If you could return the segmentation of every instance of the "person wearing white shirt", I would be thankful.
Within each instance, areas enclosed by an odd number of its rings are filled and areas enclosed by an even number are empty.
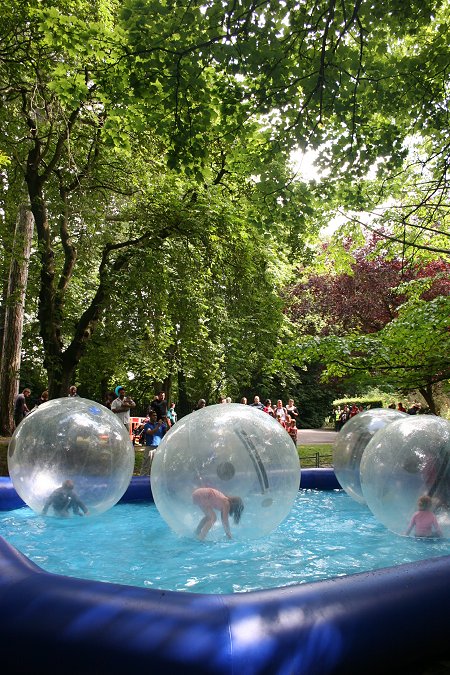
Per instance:
[[[126,396],[125,388],[119,385],[115,390],[117,397],[111,404],[111,411],[118,416],[128,431],[130,427],[130,409],[135,407],[135,403],[130,397]]]

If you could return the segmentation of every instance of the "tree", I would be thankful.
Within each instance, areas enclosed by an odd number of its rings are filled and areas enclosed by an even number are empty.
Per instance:
[[[107,309],[112,306],[121,274],[140,250],[155,253],[175,240],[184,241],[189,234],[181,218],[158,194],[159,179],[168,166],[187,177],[183,207],[194,214],[200,188],[221,189],[234,204],[245,203],[245,224],[258,229],[277,252],[276,242],[305,247],[313,207],[305,187],[294,185],[285,165],[290,151],[295,144],[322,146],[331,164],[358,180],[377,159],[380,169],[400,167],[406,152],[401,141],[410,133],[401,99],[407,86],[412,105],[420,106],[423,88],[410,86],[417,76],[417,61],[400,56],[415,39],[423,53],[433,43],[433,65],[443,53],[438,44],[438,22],[445,18],[439,3],[416,0],[406,7],[396,0],[376,7],[367,1],[348,6],[348,2],[263,3],[174,3],[128,0],[119,8],[111,1],[60,0],[46,7],[36,0],[25,4],[9,0],[1,16],[0,88],[3,100],[0,146],[11,157],[8,185],[15,174],[23,176],[36,225],[40,269],[38,319],[51,396],[63,394]],[[435,69],[429,110],[443,97]],[[360,196],[350,189],[348,202],[364,203]],[[380,112],[372,104],[381,89]],[[426,107],[419,111],[421,120],[426,120]],[[213,218],[211,236],[216,236]]]
[[[181,197],[177,203],[166,182],[165,197],[182,225],[184,237],[173,237],[150,255],[145,249],[129,257],[123,284],[115,289],[113,307],[101,321],[80,370],[91,387],[96,380],[98,387],[101,374],[112,369],[126,377],[127,372],[135,374],[131,386],[147,397],[158,382],[171,383],[176,394],[180,396],[179,381],[191,407],[202,396],[214,402],[220,393],[238,396],[255,371],[269,362],[285,323],[279,293],[284,276],[277,254],[267,247],[267,240],[247,215],[248,210],[253,211],[253,206],[245,202],[226,201],[218,187],[214,190],[196,186],[194,205]],[[127,351],[120,350],[121,336],[126,335]],[[128,300],[128,315],[124,313]]]
[[[450,263],[438,259],[408,263],[393,252],[379,250],[381,238],[373,235],[364,245],[354,249],[349,238],[344,243],[345,267],[338,273],[334,272],[336,250],[325,245],[323,251],[323,273],[303,271],[305,279],[292,285],[287,291],[290,318],[305,330],[319,334],[335,333],[342,335],[352,332],[363,333],[373,333],[379,331],[397,316],[399,307],[406,301],[406,295],[398,290],[401,285],[409,281],[423,279],[429,282],[421,287],[421,296],[425,300],[430,300],[440,295],[450,294]]]
[[[289,0],[281,5],[270,0],[216,3],[212,0],[178,5],[162,4],[154,0],[126,0],[121,15],[129,46],[135,91],[151,100],[162,90],[166,97],[158,97],[159,113],[171,130],[173,160],[177,161],[187,149],[194,149],[193,155],[205,159],[216,124],[223,125],[222,138],[241,132],[252,114],[262,116],[271,129],[271,138],[289,150],[297,143],[300,147],[325,145],[324,161],[339,168],[344,166],[353,177],[360,177],[377,158],[383,167],[400,165],[405,153],[402,144],[406,114],[402,96],[408,87],[409,100],[419,109],[422,120],[426,111],[420,109],[425,82],[412,86],[418,63],[416,56],[405,57],[406,48],[412,43],[431,61],[429,46],[434,37],[435,61],[443,55],[438,43],[441,15],[439,2],[410,2],[407,7],[397,0],[377,5],[364,1],[356,3],[319,1],[299,3]],[[438,73],[434,73],[432,101],[442,94]],[[400,123],[395,122],[401,111]]]
[[[2,85],[10,123],[5,125],[2,142],[13,158],[10,171],[23,176],[36,226],[40,271],[38,318],[44,353],[44,364],[48,373],[50,396],[64,394],[102,312],[117,273],[126,263],[126,249],[167,237],[169,230],[154,231],[149,239],[148,229],[132,234],[127,226],[116,229],[112,236],[106,225],[98,227],[98,219],[104,220],[104,208],[117,209],[124,195],[132,196],[137,184],[136,160],[132,171],[130,162],[132,135],[119,129],[134,117],[134,109],[127,109],[121,116],[113,114],[118,101],[108,98],[107,85],[111,83],[103,74],[109,56],[110,30],[98,22],[100,6],[79,3],[79,17],[66,16],[55,9],[43,11],[37,5],[35,9],[13,3],[15,16],[4,15],[1,26],[5,47],[2,53]],[[90,273],[91,287],[84,290],[84,308],[72,325],[74,271],[82,275],[85,264],[98,267],[97,275]],[[133,149],[139,158],[138,144],[147,136],[146,157],[153,146],[147,132],[143,132]],[[84,261],[77,256],[89,252]]]
[[[166,94],[160,91],[149,107],[147,99],[140,100],[127,89],[126,73],[120,61],[127,53],[121,30],[99,22],[100,6],[79,2],[77,16],[64,14],[65,7],[29,10],[12,2],[18,18],[5,14],[2,26],[6,46],[3,55],[3,85],[10,126],[6,125],[2,140],[14,159],[11,170],[23,174],[36,226],[40,264],[38,318],[51,397],[65,392],[105,309],[112,301],[120,271],[126,269],[137,251],[146,249],[154,254],[170,237],[185,239],[187,232],[180,216],[160,198],[157,174],[165,169],[158,157],[170,146],[170,134],[162,130],[163,117],[160,113]],[[251,198],[252,188],[250,177],[256,169],[261,187],[257,190],[280,214],[283,210],[276,202],[286,181],[274,183],[275,172],[269,172],[259,149],[263,136],[255,137],[255,123],[251,123],[241,140],[251,149],[246,162],[231,138],[219,141],[219,123],[210,136],[213,147],[209,172],[209,187],[232,191],[234,201]],[[199,190],[191,185],[181,209],[194,212]],[[195,162],[196,151],[193,145],[185,149],[185,170],[189,173],[189,159]],[[260,219],[261,208],[253,207],[253,213],[246,207],[248,219]],[[20,51],[22,57],[19,64],[11,56]],[[288,200],[295,210],[291,189]],[[80,279],[88,282],[81,288]],[[208,238],[208,226],[203,235]]]
[[[291,317],[299,326],[303,338],[290,353],[293,363],[299,364],[298,352],[305,362],[321,362],[325,364],[324,379],[339,378],[367,381],[368,376],[375,383],[392,385],[403,391],[419,389],[432,412],[437,412],[435,397],[436,385],[450,377],[448,320],[449,308],[449,265],[440,259],[404,268],[401,260],[378,257],[376,242],[357,250],[348,273],[312,275],[308,280],[293,287],[291,292],[294,299]]]
[[[450,307],[450,299],[440,296],[430,302],[416,301],[404,304],[397,318],[376,334],[359,336],[351,335],[344,337],[328,336],[320,340],[304,339],[301,344],[303,357],[307,360],[320,360],[326,365],[325,378],[334,377],[344,378],[349,375],[356,376],[371,377],[372,384],[390,384],[403,391],[419,390],[433,413],[438,414],[435,398],[435,385],[450,378],[450,362],[448,357],[450,344],[447,319]]]
[[[11,435],[14,427],[11,407],[9,403],[18,392],[21,357],[21,345],[28,271],[28,263],[30,254],[33,231],[33,218],[27,207],[23,205],[20,209],[14,239],[7,295],[6,300],[0,370],[0,389],[2,396],[0,403],[0,432],[5,436]]]

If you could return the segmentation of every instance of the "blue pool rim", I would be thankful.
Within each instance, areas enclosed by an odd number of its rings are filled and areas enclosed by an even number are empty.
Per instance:
[[[418,659],[434,658],[447,648],[450,610],[450,556],[317,582],[249,593],[220,595],[165,591],[84,580],[46,573],[0,537],[0,629],[3,670],[9,673],[51,673],[61,669],[65,675],[150,672],[156,674],[272,675],[293,673],[297,675],[381,673],[396,672]],[[328,469],[304,469],[301,473],[301,488],[330,490],[340,488],[333,471]],[[152,500],[149,478],[133,478],[122,502]],[[0,510],[11,510],[23,505],[8,478],[0,478]]]

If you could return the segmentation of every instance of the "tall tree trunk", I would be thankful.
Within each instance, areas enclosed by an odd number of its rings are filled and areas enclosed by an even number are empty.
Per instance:
[[[38,318],[44,353],[44,366],[48,375],[49,399],[67,395],[67,389],[73,382],[73,377],[105,307],[110,299],[116,274],[128,264],[130,252],[135,252],[136,248],[149,246],[149,233],[145,232],[136,238],[116,243],[107,243],[103,250],[98,272],[99,280],[96,292],[77,322],[69,344],[65,347],[69,336],[64,334],[65,304],[66,293],[72,278],[77,256],[76,248],[70,240],[68,194],[78,188],[81,175],[86,175],[91,162],[96,156],[95,152],[89,155],[85,169],[74,180],[73,185],[65,188],[60,184],[60,196],[63,207],[59,216],[59,245],[50,227],[48,208],[45,196],[44,186],[54,170],[57,174],[57,167],[70,131],[77,119],[81,108],[72,111],[66,128],[59,137],[54,154],[47,161],[43,160],[47,141],[39,137],[32,118],[28,119],[35,141],[28,154],[25,178],[37,234],[41,270],[38,309]],[[175,225],[159,231],[156,239],[158,243],[168,238],[175,229]],[[55,264],[55,246],[62,248],[64,255],[62,268]]]
[[[177,407],[178,419],[190,413],[191,412],[191,408],[187,394],[186,387],[186,380],[184,371],[178,371],[177,375],[178,385],[178,398]]]
[[[101,403],[104,404],[107,398],[107,394],[108,394],[110,390],[108,386],[108,377],[103,377],[100,382],[101,396]]]
[[[3,343],[4,330],[5,318],[5,310],[7,301],[8,281],[6,274],[3,280],[2,285],[2,289],[0,311],[0,364],[2,359]]]
[[[164,391],[168,405],[169,407],[170,403],[170,400],[169,400],[172,394],[171,389],[172,391],[172,375],[170,372],[164,380],[163,380],[161,388],[159,391]]]
[[[61,358],[55,359],[51,368],[47,368],[48,378],[48,384],[49,398],[52,399],[67,396],[69,388],[73,383],[73,377],[76,367],[71,365],[67,366],[64,362],[64,358],[62,356]]]
[[[424,387],[419,387],[419,391],[425,400],[429,408],[431,413],[435,415],[439,415],[439,411],[437,408],[436,402],[434,397],[433,384],[429,384]]]
[[[33,234],[34,219],[31,212],[27,206],[23,205],[19,208],[19,213],[16,225],[10,269],[5,314],[2,348],[2,357],[0,369],[0,432],[5,435],[10,435],[13,430],[13,400],[18,391],[21,357],[21,346],[23,326],[25,295],[28,277],[28,265]]]

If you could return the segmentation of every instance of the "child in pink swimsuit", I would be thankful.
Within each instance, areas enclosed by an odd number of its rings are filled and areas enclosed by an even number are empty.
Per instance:
[[[412,530],[415,529],[414,533],[416,537],[425,537],[442,536],[442,532],[435,515],[431,510],[432,500],[427,494],[418,499],[418,510],[412,517],[405,534],[409,535]]]
[[[228,540],[232,538],[228,518],[229,515],[233,516],[234,522],[239,523],[244,506],[240,497],[228,496],[217,490],[212,488],[198,488],[193,493],[193,503],[200,507],[205,515],[200,522],[196,530],[196,535],[200,540],[204,540],[207,534],[217,520],[215,510],[220,511],[222,524]]]

